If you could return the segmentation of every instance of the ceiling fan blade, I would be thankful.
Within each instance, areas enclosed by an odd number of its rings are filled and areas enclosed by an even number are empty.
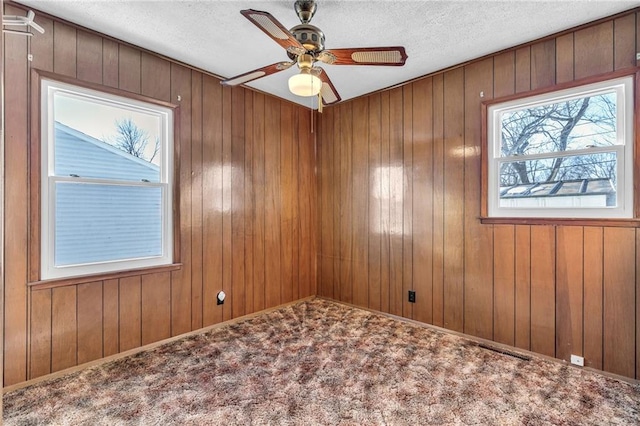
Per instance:
[[[42,27],[38,24],[35,21],[31,20],[28,25],[35,29],[37,31],[42,34],[46,33],[45,32],[44,28]]]
[[[326,72],[321,68],[314,68],[314,70],[320,70],[320,72],[313,72],[321,79],[322,83],[321,91],[320,92],[323,100],[324,105],[330,105],[339,102],[341,98],[337,91],[335,87],[329,78]]]
[[[239,12],[280,45],[288,51],[297,55],[306,53],[306,49],[302,45],[285,27],[270,14],[266,12],[250,9]]]
[[[280,62],[276,63],[257,69],[253,70],[231,78],[221,81],[221,84],[233,86],[246,83],[262,77],[264,77],[290,68],[290,67],[296,63],[292,61],[293,62]]]
[[[324,50],[317,56],[317,60],[334,65],[371,65],[394,66],[401,66],[405,64],[407,57],[404,47],[400,46],[394,46],[392,47],[378,47],[356,48],[351,48]]]

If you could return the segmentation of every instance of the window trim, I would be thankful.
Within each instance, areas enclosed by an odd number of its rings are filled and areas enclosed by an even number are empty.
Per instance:
[[[101,277],[123,274],[129,275],[137,271],[144,273],[151,273],[155,270],[175,269],[181,267],[180,258],[179,181],[180,111],[179,106],[165,101],[97,84],[91,83],[41,70],[32,70],[31,81],[32,100],[31,105],[31,125],[29,159],[29,197],[28,201],[29,223],[28,250],[29,250],[28,285],[40,285],[44,283],[64,285],[69,282],[75,282],[82,278],[84,282],[101,279]],[[131,263],[127,265],[120,261],[114,262],[122,267],[97,271],[83,270],[76,273],[47,276],[44,272],[41,247],[43,240],[42,227],[44,218],[41,214],[42,198],[42,186],[46,179],[46,167],[41,160],[43,155],[43,133],[46,117],[42,110],[46,97],[41,91],[43,80],[49,80],[58,84],[75,86],[81,90],[93,91],[104,97],[121,97],[133,103],[141,102],[168,109],[172,123],[168,131],[169,140],[166,154],[172,157],[166,170],[169,177],[166,194],[168,198],[167,209],[171,218],[171,225],[163,229],[169,241],[167,257],[170,261],[155,265],[147,264],[136,265]]]
[[[631,208],[631,217],[577,217],[531,216],[489,216],[489,205],[491,201],[489,195],[489,170],[491,163],[489,144],[493,142],[489,135],[489,125],[492,118],[489,112],[489,108],[495,105],[566,90],[631,76],[633,80],[633,89],[629,101],[633,105],[632,118],[629,125],[633,134],[631,141],[632,148],[630,158],[626,158],[633,173],[632,179],[626,181],[626,190],[633,193],[635,188],[639,188],[640,174],[638,144],[639,115],[637,111],[640,99],[640,71],[636,68],[616,71],[548,87],[515,94],[486,101],[481,104],[481,213],[479,218],[482,224],[551,224],[591,226],[613,226],[640,227],[639,212],[640,196],[634,196]]]

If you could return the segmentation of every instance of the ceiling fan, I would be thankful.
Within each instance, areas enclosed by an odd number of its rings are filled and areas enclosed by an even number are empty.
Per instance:
[[[286,50],[290,61],[279,62],[256,69],[222,81],[222,85],[240,85],[288,69],[294,65],[298,66],[300,72],[289,79],[289,88],[292,93],[301,96],[315,96],[320,94],[322,103],[328,105],[338,102],[342,99],[325,71],[315,64],[319,62],[331,65],[353,65],[404,66],[407,56],[403,46],[325,49],[325,37],[322,31],[309,23],[316,12],[317,6],[314,0],[296,0],[293,7],[302,23],[288,30],[268,12],[247,9],[239,12]]]
[[[23,26],[32,28],[42,34],[46,31],[43,28],[35,22],[34,23],[35,13],[31,10],[29,10],[26,16],[6,15],[3,16],[2,21],[3,26]],[[4,32],[29,36],[33,36],[31,32],[19,31],[8,29],[4,29]]]

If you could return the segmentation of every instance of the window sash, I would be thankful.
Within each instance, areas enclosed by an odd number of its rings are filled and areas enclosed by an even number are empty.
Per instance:
[[[173,190],[172,186],[173,176],[173,111],[167,107],[98,91],[55,81],[43,79],[41,85],[41,223],[41,266],[40,273],[41,279],[53,279],[113,272],[171,264],[173,260]],[[162,129],[160,147],[161,151],[160,182],[123,179],[114,179],[62,176],[55,176],[55,115],[53,97],[56,91],[64,91],[85,99],[139,110],[150,111],[160,116]],[[97,185],[110,185],[146,188],[161,188],[161,240],[162,254],[158,256],[119,259],[60,266],[55,266],[55,234],[56,184],[66,182],[78,184]]]
[[[634,154],[633,117],[634,83],[632,75],[557,91],[522,99],[516,99],[506,102],[489,106],[487,110],[487,135],[488,139],[487,172],[487,212],[489,217],[564,218],[633,218],[633,160]],[[500,207],[500,168],[502,164],[510,162],[593,154],[603,152],[615,152],[617,161],[616,174],[617,207],[586,207],[548,208]],[[615,90],[617,94],[616,107],[616,144],[609,146],[601,146],[579,149],[510,156],[502,156],[502,112],[516,111],[539,105],[546,105],[573,99],[578,99],[596,94],[609,93]]]
[[[88,189],[90,191],[111,190],[116,189],[115,194],[112,190],[111,196],[123,195],[117,188],[138,188],[136,195],[140,196],[132,203],[124,206],[126,210],[123,215],[128,222],[116,222],[116,230],[130,226],[146,217],[132,215],[129,209],[133,207],[149,207],[141,205],[144,196],[154,196],[153,192],[139,191],[146,189],[156,189],[160,196],[158,210],[160,221],[160,254],[115,258],[98,261],[91,261],[76,263],[59,264],[55,258],[54,262],[55,268],[65,268],[83,265],[131,261],[145,259],[166,259],[168,254],[168,247],[164,247],[162,244],[169,229],[167,230],[166,211],[162,211],[166,208],[167,184],[140,184],[136,182],[129,184],[118,182],[107,183],[76,179],[72,180],[68,179],[50,178],[51,208],[50,221],[49,225],[55,235],[51,242],[56,249],[55,244],[59,242],[57,233],[59,230],[56,213],[60,207],[58,203],[60,199],[59,195],[63,189],[58,184],[66,185],[67,189],[75,186],[76,190]],[[106,237],[98,232],[94,234],[94,238]],[[116,233],[112,237],[116,241],[120,235]],[[104,225],[115,224],[107,220]],[[55,250],[53,255],[58,255],[59,251]],[[93,205],[88,207],[89,210],[97,206]],[[79,206],[76,210],[82,210],[83,206]],[[80,188],[84,184],[88,188]],[[106,240],[105,245],[110,244]],[[130,251],[134,247],[128,247]],[[96,204],[100,204],[100,199]]]

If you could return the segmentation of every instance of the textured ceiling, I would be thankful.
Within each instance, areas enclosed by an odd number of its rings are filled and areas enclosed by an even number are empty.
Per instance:
[[[403,1],[317,1],[318,9],[311,23],[322,30],[326,37],[326,48],[366,47],[404,45],[409,58],[404,67],[322,65],[344,100],[398,84],[447,67],[638,6],[638,1],[537,1],[525,0],[493,1],[461,0]],[[300,23],[293,9],[294,0],[255,1],[251,0],[222,1],[76,0],[19,0],[17,2],[194,66],[226,78],[276,62],[288,60],[285,51],[238,12],[248,8],[269,12],[288,29]],[[308,106],[315,106],[315,100],[295,96],[288,91],[287,79],[298,70],[294,68],[246,84],[264,92]]]

